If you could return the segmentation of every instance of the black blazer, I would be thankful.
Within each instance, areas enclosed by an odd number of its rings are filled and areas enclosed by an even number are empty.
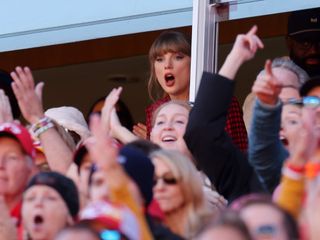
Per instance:
[[[254,171],[248,162],[247,157],[233,144],[231,139],[224,130],[226,122],[227,111],[232,99],[234,88],[234,82],[220,75],[204,72],[202,77],[201,82],[194,106],[189,115],[189,119],[184,138],[189,149],[195,158],[199,168],[205,173],[214,184],[220,194],[221,194],[230,202],[236,198],[247,193],[261,191],[262,187]]]

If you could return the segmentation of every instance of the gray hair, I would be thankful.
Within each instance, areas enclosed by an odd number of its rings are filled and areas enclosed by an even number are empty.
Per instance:
[[[272,62],[272,68],[282,68],[292,72],[297,76],[298,80],[299,88],[309,79],[309,75],[301,68],[297,65],[288,57],[278,57],[280,58],[275,58]],[[262,70],[259,74],[264,74],[266,70]]]

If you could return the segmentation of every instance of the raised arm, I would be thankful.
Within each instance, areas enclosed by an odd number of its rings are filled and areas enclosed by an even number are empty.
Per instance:
[[[249,136],[249,143],[248,158],[250,163],[254,168],[257,173],[260,180],[268,190],[272,193],[275,188],[279,184],[281,173],[281,168],[284,161],[288,156],[287,152],[280,140],[279,135],[281,120],[282,104],[279,99],[279,95],[282,87],[278,79],[274,75],[271,66],[271,61],[267,60],[265,64],[265,73],[258,76],[252,88],[252,92],[257,96],[254,104],[251,130]]]
[[[110,130],[104,126],[104,122],[102,122],[99,116],[96,115],[91,117],[90,122],[90,129],[94,138],[94,141],[88,142],[87,146],[89,153],[97,166],[99,170],[103,171],[108,177],[108,191],[110,194],[110,200],[115,203],[124,205],[128,207],[135,215],[138,221],[140,228],[140,232],[141,234],[140,239],[148,240],[152,238],[151,234],[146,222],[142,208],[133,196],[128,187],[131,180],[126,173],[118,161],[118,150],[113,144],[112,138],[110,136]],[[111,95],[109,100],[115,99]],[[105,112],[106,116],[110,113]]]
[[[122,143],[124,144],[128,143],[137,139],[138,137],[128,130],[128,129],[121,125],[121,124],[116,113],[115,106],[115,105],[119,99],[122,89],[121,87],[117,88],[114,88],[105,99],[105,102],[101,112],[101,119],[103,123],[103,127],[106,128],[110,129],[110,135],[118,140]]]
[[[65,174],[72,162],[73,152],[71,151],[57,131],[53,126],[53,124],[49,118],[45,117],[42,102],[42,92],[44,84],[42,81],[35,86],[32,74],[28,67],[20,68],[22,67],[16,67],[15,71],[10,74],[14,80],[12,86],[14,93],[18,101],[19,106],[23,116],[33,127],[36,131],[35,133],[39,138],[49,165],[52,170]]]
[[[234,84],[233,80],[235,75],[242,63],[251,59],[254,55],[257,49],[263,46],[261,42],[255,34],[257,29],[254,26],[247,34],[238,36],[232,49],[221,69],[218,75],[204,73],[201,82],[195,104],[190,114],[185,136],[187,145],[200,167],[207,175],[217,188],[218,192],[230,201],[241,195],[247,193],[252,189],[251,180],[253,172],[247,161],[245,156],[233,145],[231,140],[224,130],[226,120],[227,110],[233,96]]]
[[[257,26],[253,26],[248,33],[238,35],[231,51],[227,57],[218,74],[233,81],[237,73],[242,64],[247,61],[252,59],[255,55],[256,51],[260,48],[263,48],[264,46],[262,42],[256,34],[257,30],[258,30]]]
[[[0,90],[0,124],[3,123],[7,122],[11,122],[13,121],[13,117],[10,103],[8,98],[5,94],[5,93],[1,88]]]

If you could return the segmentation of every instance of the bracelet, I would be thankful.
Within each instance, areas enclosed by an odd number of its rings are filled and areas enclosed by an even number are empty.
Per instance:
[[[293,164],[289,162],[288,161],[285,165],[287,168],[297,173],[302,173],[300,174],[304,173],[305,169],[305,166],[298,166]]]
[[[305,174],[306,178],[311,179],[313,179],[318,176],[318,175],[320,171],[320,163],[318,163],[308,162],[305,167]]]
[[[38,137],[43,133],[49,129],[53,127],[54,127],[54,125],[51,119],[45,116],[46,117],[41,118],[38,122],[32,125],[31,130],[34,134],[37,138]]]
[[[304,175],[303,176],[303,172],[298,172],[294,170],[287,166],[284,166],[282,170],[282,172],[283,176],[287,176],[286,177],[294,180],[298,180],[302,179]]]

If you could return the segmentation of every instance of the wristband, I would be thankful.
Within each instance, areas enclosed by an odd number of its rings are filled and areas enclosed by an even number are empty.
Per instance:
[[[31,130],[34,134],[37,138],[38,137],[43,133],[49,129],[53,127],[54,127],[54,125],[51,119],[45,116],[46,117],[41,118],[38,122],[32,125]]]
[[[305,168],[304,164],[303,166],[298,166],[293,164],[289,162],[288,161],[285,165],[286,167],[293,171],[297,173],[304,173],[305,169]]]
[[[303,172],[298,172],[292,169],[287,166],[284,166],[282,170],[282,172],[283,176],[287,176],[286,177],[294,180],[298,180],[302,179],[304,175],[303,176]]]

